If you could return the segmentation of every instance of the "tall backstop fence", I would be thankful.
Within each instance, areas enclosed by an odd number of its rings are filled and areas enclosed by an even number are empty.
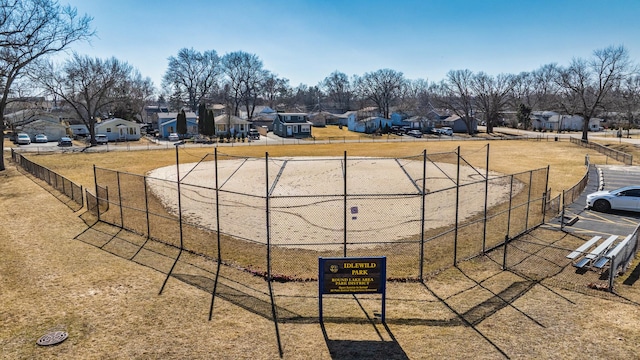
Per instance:
[[[63,176],[45,167],[35,163],[25,157],[21,154],[12,149],[11,152],[12,161],[25,170],[37,178],[44,181],[74,202],[81,208],[83,207],[83,195],[84,191],[82,186],[75,183]]]
[[[597,143],[572,137],[570,139],[571,143],[587,148],[596,150],[598,152],[627,165],[633,165],[633,155],[622,152],[602,145]]]
[[[317,257],[387,256],[387,278],[422,280],[424,276],[501,246],[559,213],[549,214],[548,167],[509,175],[491,172],[488,144],[485,151],[463,154],[461,150],[396,158],[348,157],[345,151],[344,156],[325,158],[271,158],[267,152],[264,158],[240,157],[218,153],[208,154],[194,163],[179,163],[180,148],[176,147],[176,166],[157,169],[143,176],[95,167],[95,195],[87,191],[87,207],[103,221],[175,247],[263,275],[271,280],[311,280],[317,278]]]

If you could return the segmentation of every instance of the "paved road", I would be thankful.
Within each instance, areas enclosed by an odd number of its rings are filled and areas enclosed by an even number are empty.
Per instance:
[[[577,216],[578,220],[572,225],[563,227],[565,231],[588,236],[603,235],[626,235],[631,234],[640,221],[640,213],[636,212],[617,211],[613,211],[609,213],[603,213],[592,210],[586,210],[586,195],[601,189],[610,190],[633,184],[640,184],[640,166],[608,165],[599,165],[596,167],[592,165],[589,175],[589,183],[579,198],[572,204],[565,208],[565,219],[571,219]],[[550,225],[560,227],[560,217],[552,222]]]

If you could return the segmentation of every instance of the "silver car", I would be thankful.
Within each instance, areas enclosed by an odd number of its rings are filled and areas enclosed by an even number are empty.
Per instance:
[[[19,133],[17,134],[16,143],[19,145],[27,145],[31,143],[31,140],[29,135],[25,133]]]
[[[593,209],[597,211],[606,212],[613,210],[620,210],[640,212],[640,186],[628,186],[623,188],[607,191],[599,191],[587,195],[586,206],[589,209]]]

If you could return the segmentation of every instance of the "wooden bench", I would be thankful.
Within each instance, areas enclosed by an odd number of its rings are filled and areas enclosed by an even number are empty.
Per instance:
[[[572,260],[573,260],[584,253],[590,248],[599,240],[603,237],[600,236],[595,236],[583,244],[574,251],[568,255],[566,257]]]
[[[595,267],[599,269],[605,268],[604,267],[609,261],[620,253],[631,239],[632,235],[628,235],[628,236],[609,251],[608,250],[607,254],[594,263],[594,267]]]
[[[585,255],[585,257],[573,265],[576,267],[581,269],[592,262],[597,262],[604,254],[618,237],[617,235],[612,235],[608,238],[589,253]]]

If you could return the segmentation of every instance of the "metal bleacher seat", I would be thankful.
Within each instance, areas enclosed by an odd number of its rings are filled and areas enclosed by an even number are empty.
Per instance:
[[[572,260],[576,258],[584,253],[596,243],[596,242],[602,238],[601,236],[595,236],[583,244],[574,251],[568,255],[566,257]]]
[[[609,251],[608,250],[607,254],[594,263],[594,267],[599,268],[597,269],[602,269],[609,261],[620,253],[631,239],[632,235],[628,235],[628,236]]]
[[[612,235],[599,245],[593,250],[587,254],[581,260],[573,265],[578,268],[582,268],[593,262],[598,262],[600,259],[618,237],[617,235]]]

